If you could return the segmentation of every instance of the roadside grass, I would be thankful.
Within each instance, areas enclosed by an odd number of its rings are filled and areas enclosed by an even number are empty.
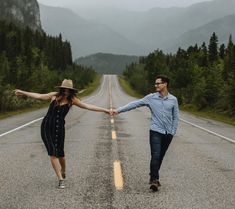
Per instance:
[[[82,90],[82,92],[77,94],[78,97],[81,98],[79,97],[84,97],[89,95],[95,91],[100,84],[101,80],[102,75],[101,77],[101,75],[97,75],[94,81],[90,84],[86,88]]]
[[[180,109],[183,111],[189,112],[197,116],[203,117],[208,119],[212,119],[218,121],[235,126],[235,116],[231,116],[227,114],[223,113],[216,112],[216,110],[204,109],[206,110],[198,110],[194,107],[190,105],[191,106],[180,106]]]
[[[231,116],[227,114],[219,113],[214,110],[204,109],[206,110],[198,110],[194,107],[192,105],[182,106],[181,104],[180,109],[180,110],[191,113],[197,116],[203,117],[208,119],[212,119],[218,121],[235,126],[235,116]],[[123,76],[119,76],[118,78],[120,85],[125,92],[129,95],[134,97],[139,98],[143,97],[145,95],[141,95],[134,90],[133,89],[130,85],[127,80],[125,80]]]
[[[13,116],[23,113],[30,112],[38,109],[47,107],[49,104],[49,102],[42,101],[40,102],[35,104],[30,107],[22,108],[18,110],[6,112],[0,113],[0,120],[3,119]]]
[[[144,96],[142,95],[137,92],[132,88],[127,80],[122,76],[118,76],[118,80],[120,85],[125,92],[129,95],[133,97],[140,98]]]
[[[3,119],[23,113],[30,112],[39,109],[43,108],[48,107],[48,106],[50,102],[46,101],[41,101],[37,103],[32,105],[33,106],[29,107],[22,108],[18,110],[6,112],[0,113],[0,120]],[[98,75],[92,83],[83,90],[82,91],[82,92],[77,94],[79,98],[81,98],[89,95],[94,92],[99,85],[100,84],[101,76],[102,75]]]

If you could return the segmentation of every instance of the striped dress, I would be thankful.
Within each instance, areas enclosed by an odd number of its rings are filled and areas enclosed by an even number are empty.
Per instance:
[[[67,104],[63,105],[56,105],[56,101],[54,99],[50,104],[48,111],[42,122],[41,127],[41,136],[47,150],[49,156],[64,157],[64,147],[65,129],[64,124],[65,126],[65,121],[64,119],[68,112],[70,108],[71,107]]]

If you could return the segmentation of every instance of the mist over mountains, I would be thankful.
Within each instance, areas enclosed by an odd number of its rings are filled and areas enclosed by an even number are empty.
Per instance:
[[[230,34],[234,35],[235,0],[214,0],[195,4],[188,7],[156,8],[143,12],[129,11],[114,9],[100,9],[89,11],[82,18],[79,14],[79,8],[73,7],[73,11],[68,9],[40,5],[42,26],[45,31],[50,34],[57,35],[61,32],[63,36],[71,42],[74,58],[99,52],[116,54],[139,55],[144,55],[158,48],[166,52],[174,52],[179,47],[183,48],[196,43],[200,44],[209,40],[210,35],[214,32],[218,35],[220,43],[224,42],[226,43]]]
[[[48,33],[52,35],[57,35],[62,32],[63,37],[69,40],[71,43],[73,53],[73,57],[76,58],[82,56],[100,52],[105,52],[119,54],[140,54],[144,50],[142,47],[123,36],[106,25],[87,20],[81,17],[70,10],[63,8],[51,7],[40,5],[41,16],[41,20],[44,30]]]
[[[97,54],[88,55],[90,56],[81,57],[75,60],[75,61],[77,64],[86,66],[94,68],[99,74],[122,74],[126,67],[128,65],[132,63],[138,62],[139,58],[138,56],[119,55],[115,54],[95,53]]]
[[[208,45],[211,34],[215,31],[218,36],[219,42],[219,44],[225,43],[223,44],[227,45],[228,41],[228,34],[233,34],[233,38],[235,34],[235,14],[233,15],[229,15],[219,19],[215,20],[195,29],[189,31],[185,33],[176,39],[169,41],[168,45],[165,45],[166,48],[169,47],[169,49],[165,51],[176,51],[180,45],[181,48],[186,48],[191,45],[198,44],[200,44],[204,42]]]

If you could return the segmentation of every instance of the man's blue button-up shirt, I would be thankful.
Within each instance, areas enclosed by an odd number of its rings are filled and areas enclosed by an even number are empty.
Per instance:
[[[150,129],[154,131],[156,131],[163,134],[167,133],[170,134],[175,135],[178,126],[179,114],[178,102],[176,97],[169,93],[168,94],[167,96],[163,97],[157,91],[156,93],[152,93],[148,95],[141,99],[131,102],[124,106],[117,109],[118,113],[126,112],[131,110],[142,106],[148,106],[151,112],[151,125]]]

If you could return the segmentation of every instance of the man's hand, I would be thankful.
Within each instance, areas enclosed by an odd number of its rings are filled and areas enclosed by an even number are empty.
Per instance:
[[[115,109],[111,109],[111,112],[110,110],[111,114],[109,115],[114,116],[118,115],[118,111]]]

